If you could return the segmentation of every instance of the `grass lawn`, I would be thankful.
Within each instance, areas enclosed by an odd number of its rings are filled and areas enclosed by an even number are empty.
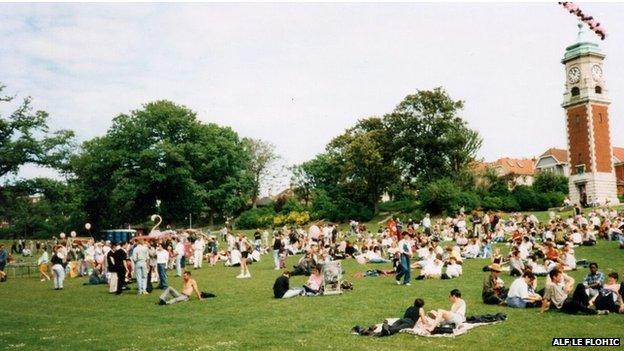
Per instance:
[[[344,262],[347,280],[352,281],[355,289],[340,296],[314,297],[277,300],[272,298],[272,285],[279,272],[273,271],[269,256],[264,256],[264,260],[251,266],[252,279],[236,280],[237,268],[207,267],[193,272],[202,290],[214,292],[217,298],[165,306],[156,306],[157,292],[144,296],[128,293],[118,296],[108,294],[106,286],[83,286],[84,278],[68,279],[64,291],[54,291],[50,282],[41,283],[36,278],[19,278],[0,284],[0,309],[2,317],[0,332],[0,349],[17,350],[244,350],[402,350],[406,349],[497,350],[504,348],[530,350],[549,349],[553,337],[623,337],[624,315],[592,316],[571,316],[555,312],[540,315],[536,309],[520,310],[481,304],[480,297],[485,260],[470,260],[465,263],[464,274],[460,279],[441,281],[414,281],[411,287],[395,285],[392,278],[353,278],[353,273],[367,269],[351,260]],[[416,296],[425,298],[425,309],[449,308],[448,293],[452,288],[460,288],[468,305],[468,315],[501,312],[508,313],[508,321],[497,325],[476,328],[465,335],[453,339],[425,338],[402,334],[386,338],[372,338],[350,335],[350,329],[356,324],[365,326],[379,322],[387,317],[399,317]],[[614,270],[624,274],[624,250],[619,250],[614,242],[600,241],[598,247],[578,248],[576,257],[598,262],[603,273]],[[302,285],[306,277],[292,277],[291,286]],[[580,281],[587,272],[583,269],[571,275]],[[181,287],[181,278],[171,278],[171,286]],[[511,278],[503,274],[507,286],[511,285]],[[288,264],[294,264],[298,257],[291,257]],[[544,279],[540,277],[539,288],[543,287]]]

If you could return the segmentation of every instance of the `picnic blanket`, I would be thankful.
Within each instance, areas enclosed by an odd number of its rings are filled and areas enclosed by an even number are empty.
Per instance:
[[[462,335],[466,333],[470,330],[477,327],[487,325],[496,324],[502,321],[494,321],[496,322],[482,323],[463,323],[454,329],[454,332],[451,334],[432,334],[428,331],[420,327],[419,323],[413,328],[403,329],[399,332],[404,333],[412,334],[425,337],[454,337]],[[399,318],[389,318],[385,320],[391,325]],[[377,324],[375,330],[376,334],[377,333],[381,332],[381,328],[382,324]]]

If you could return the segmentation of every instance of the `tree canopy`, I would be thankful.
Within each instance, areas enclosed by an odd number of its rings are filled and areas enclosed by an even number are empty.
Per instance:
[[[31,97],[27,97],[7,116],[0,115],[0,178],[10,173],[17,173],[21,166],[30,163],[55,168],[62,168],[74,147],[73,137],[74,133],[68,130],[49,131],[48,122],[49,116],[47,112],[33,109]],[[8,108],[16,97],[10,96],[3,96],[5,86],[0,84],[0,103],[4,103]]]
[[[240,138],[232,129],[200,122],[193,111],[169,101],[156,101],[145,105],[142,109],[117,116],[105,136],[85,142],[81,152],[72,159],[72,169],[83,192],[86,210],[94,223],[106,226],[117,226],[127,223],[145,222],[149,215],[159,211],[169,221],[183,221],[189,214],[196,217],[211,218],[215,215],[225,216],[233,213],[245,205],[250,190],[249,157]],[[157,209],[157,199],[161,205]]]

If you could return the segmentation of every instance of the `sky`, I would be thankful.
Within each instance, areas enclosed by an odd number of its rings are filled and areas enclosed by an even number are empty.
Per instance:
[[[477,158],[492,161],[501,157],[533,157],[554,146],[566,149],[564,115],[561,105],[565,76],[561,60],[566,46],[576,41],[578,20],[554,2],[550,3],[494,4],[358,3],[198,4],[77,4],[0,4],[0,81],[12,95],[33,97],[35,108],[50,112],[50,129],[68,128],[74,130],[80,142],[106,133],[115,115],[137,109],[149,101],[166,98],[196,111],[200,120],[231,127],[242,136],[264,139],[274,144],[284,164],[298,164],[323,151],[326,143],[362,118],[382,115],[391,111],[408,94],[441,86],[454,98],[466,101],[461,115],[484,139]],[[624,4],[579,3],[584,12],[595,16],[607,30],[607,40],[598,43],[607,56],[603,70],[612,103],[610,108],[612,144],[623,147],[624,71],[624,31]],[[19,177],[51,175],[52,171],[30,166],[22,168]]]

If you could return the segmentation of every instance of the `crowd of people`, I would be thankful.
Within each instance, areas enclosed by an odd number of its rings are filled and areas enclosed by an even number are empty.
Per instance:
[[[538,307],[541,312],[554,309],[573,314],[604,314],[610,312],[624,313],[622,298],[624,288],[616,271],[606,275],[598,270],[598,265],[576,257],[575,249],[581,246],[594,246],[598,240],[615,240],[624,245],[624,216],[615,210],[597,208],[584,215],[579,211],[563,219],[552,213],[547,221],[540,222],[534,215],[512,214],[506,219],[494,212],[466,214],[462,212],[446,218],[434,219],[427,214],[419,223],[410,219],[404,224],[397,218],[390,218],[375,234],[353,220],[344,232],[332,223],[313,224],[308,228],[285,227],[255,231],[252,239],[225,226],[215,237],[195,231],[175,231],[156,237],[145,236],[124,243],[90,240],[57,239],[46,241],[15,241],[10,252],[0,244],[0,279],[6,279],[5,266],[11,255],[37,255],[41,281],[53,280],[54,289],[63,290],[65,277],[88,277],[88,284],[107,284],[111,293],[122,294],[131,282],[136,284],[136,295],[147,295],[157,288],[163,290],[157,303],[168,304],[185,301],[195,295],[201,299],[202,295],[189,269],[202,269],[204,260],[211,267],[221,262],[224,266],[238,268],[238,279],[252,278],[250,267],[267,255],[272,256],[274,270],[283,270],[273,285],[274,297],[283,299],[298,296],[317,296],[323,294],[323,266],[330,261],[352,259],[361,264],[376,264],[389,266],[365,272],[367,276],[394,276],[397,285],[410,286],[413,275],[417,280],[440,279],[456,279],[463,274],[463,262],[481,257],[492,261],[482,269],[487,272],[483,282],[482,303],[521,308]],[[454,305],[450,311],[434,310],[425,328],[434,328],[445,321],[461,322],[459,315],[465,317],[465,304],[456,288],[450,295]],[[381,333],[391,335],[400,327],[416,323],[425,303],[418,299],[397,325],[385,325]],[[589,266],[589,272],[583,281],[577,284],[568,273]],[[183,286],[180,293],[169,285],[169,274],[182,277]],[[303,286],[291,287],[289,279],[297,274],[310,277]],[[301,255],[292,268],[286,267],[286,258],[292,255]],[[538,289],[536,276],[545,276],[546,284],[542,289]],[[508,289],[502,277],[503,272],[513,279]],[[506,245],[509,252],[503,255],[500,249]]]

